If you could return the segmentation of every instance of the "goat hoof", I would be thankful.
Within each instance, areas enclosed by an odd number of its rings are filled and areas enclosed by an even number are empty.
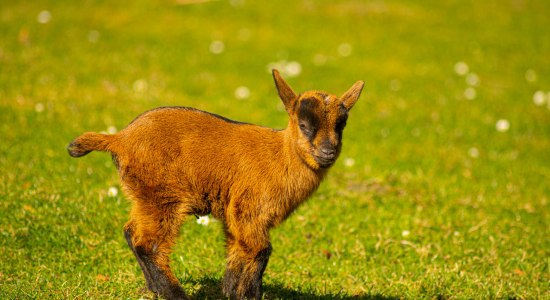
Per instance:
[[[189,298],[184,291],[181,286],[175,286],[175,285],[166,289],[164,292],[160,293],[165,299],[170,300],[185,300],[189,299]]]

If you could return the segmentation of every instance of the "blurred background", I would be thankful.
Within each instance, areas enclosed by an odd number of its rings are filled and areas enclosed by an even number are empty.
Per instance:
[[[167,1],[85,1],[3,1],[0,5],[0,248],[0,298],[132,298],[152,296],[139,291],[145,282],[121,234],[130,207],[118,189],[118,178],[108,155],[97,153],[75,161],[66,154],[65,146],[83,131],[117,132],[140,113],[159,106],[191,106],[241,121],[278,128],[286,127],[287,118],[272,82],[271,68],[277,68],[297,92],[314,89],[340,95],[358,80],[365,80],[365,88],[348,121],[341,157],[318,192],[273,234],[274,252],[265,276],[267,298],[351,297],[410,298],[531,298],[548,297],[550,142],[550,2],[541,0],[471,1],[313,1],[179,0]],[[220,298],[219,283],[224,267],[223,237],[218,225],[201,226],[192,220],[185,224],[173,258],[175,271],[187,291],[196,298]]]

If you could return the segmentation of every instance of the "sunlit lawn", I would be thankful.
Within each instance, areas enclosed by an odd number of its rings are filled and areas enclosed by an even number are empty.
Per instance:
[[[279,128],[286,126],[286,118],[268,70],[279,67],[295,90],[321,89],[339,95],[360,78],[366,82],[363,95],[350,114],[341,157],[317,193],[271,235],[274,251],[264,277],[265,298],[541,298],[549,298],[550,105],[550,2],[546,1],[216,1],[201,3],[163,1],[2,1],[0,9],[0,298],[87,298],[153,298],[142,290],[145,280],[121,233],[129,211],[109,155],[98,152],[77,160],[68,157],[65,148],[72,138],[85,131],[118,131],[143,111],[160,106],[179,105],[196,107],[234,119]],[[224,266],[223,235],[218,221],[202,227],[192,218],[184,226],[171,263],[185,290],[195,298],[221,299],[220,282]]]

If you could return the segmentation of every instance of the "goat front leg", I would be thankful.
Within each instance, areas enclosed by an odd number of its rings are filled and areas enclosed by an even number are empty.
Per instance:
[[[222,284],[222,289],[225,296],[232,298],[236,298],[236,289],[238,285],[240,276],[242,272],[243,268],[243,264],[242,260],[238,255],[239,252],[234,237],[227,228],[225,228],[226,242],[227,260],[227,264]]]
[[[262,278],[268,262],[272,249],[271,245],[269,244],[259,251],[249,251],[246,256],[247,256],[245,265],[239,281],[239,285],[236,292],[245,299],[262,299]]]
[[[262,277],[268,263],[272,248],[268,237],[267,230],[241,230],[240,235],[236,237],[226,231],[228,252],[227,267],[223,281],[223,290],[225,295],[233,299],[261,299],[262,295]]]

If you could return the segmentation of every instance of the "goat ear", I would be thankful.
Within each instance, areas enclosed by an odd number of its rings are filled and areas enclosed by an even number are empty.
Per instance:
[[[340,100],[343,105],[348,111],[352,108],[359,98],[359,97],[364,86],[364,82],[362,81],[357,81],[353,86],[340,97]]]
[[[278,71],[279,70],[273,69],[272,72],[276,87],[278,91],[279,96],[283,102],[288,113],[289,111],[289,114],[293,103],[297,97],[295,93],[285,80],[281,77]]]

